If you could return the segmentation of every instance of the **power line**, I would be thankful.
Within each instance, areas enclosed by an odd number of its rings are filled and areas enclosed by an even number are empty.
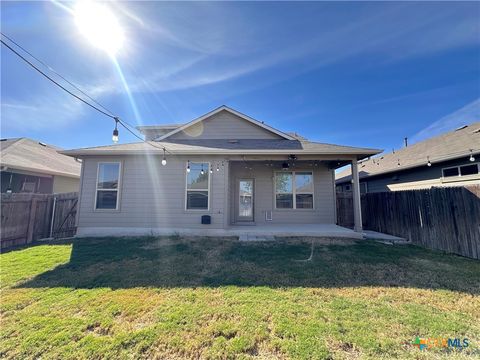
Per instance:
[[[71,91],[49,76],[4,41],[0,39],[0,42],[25,62],[44,77],[56,85],[69,94],[102,114],[115,120],[115,122],[121,125],[130,133],[141,141],[146,143],[153,147],[160,149],[171,154],[164,146],[160,147],[155,145],[151,142],[146,141],[132,130],[128,127],[134,128],[135,127],[116,116],[109,110],[100,104],[83,91],[57,72],[47,64],[37,58],[25,49],[4,34],[0,32],[2,35],[43,65],[60,77],[68,83],[106,111],[104,111],[93,105]]]
[[[31,62],[15,50],[2,40],[0,40],[0,42],[14,53],[43,76],[56,85],[68,93],[84,103],[94,109],[108,117],[115,119],[116,117],[112,115],[111,115],[95,106],[86,101],[66,88],[46,74],[37,67]]]
[[[51,71],[58,76],[77,90],[97,105],[102,108],[111,115],[113,116],[113,112],[108,109],[93,98],[73,83],[59,73],[57,71],[34,55],[11,38],[2,32],[0,32],[0,34],[26,53],[38,62],[43,65]]]

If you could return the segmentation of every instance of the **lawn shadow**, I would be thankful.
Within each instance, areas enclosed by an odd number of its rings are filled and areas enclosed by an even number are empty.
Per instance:
[[[303,261],[310,256],[311,239],[247,243],[225,238],[163,238],[101,238],[77,239],[73,243],[70,261],[17,286],[25,288],[61,287],[84,288],[106,287],[115,289],[141,287],[169,288],[176,287],[215,287],[231,285],[246,286],[331,288],[336,287],[376,286],[409,287],[431,289],[446,289],[476,294],[480,293],[480,262],[413,246],[394,246],[381,244],[371,241],[316,239],[312,261]]]

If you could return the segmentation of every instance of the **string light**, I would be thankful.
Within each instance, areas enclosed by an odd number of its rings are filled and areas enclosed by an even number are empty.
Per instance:
[[[112,140],[115,144],[118,143],[119,139],[118,123],[119,121],[118,117],[116,117],[114,118],[115,122],[115,127],[113,131],[112,138]]]
[[[473,155],[473,151],[471,148],[470,152],[470,156],[469,161],[473,162],[475,161],[475,157]]]
[[[165,148],[163,148],[163,157],[162,162],[161,162],[164,167],[167,163],[165,152]]]
[[[187,173],[190,173],[190,162],[188,159],[187,164],[187,170],[186,168]]]
[[[201,175],[204,175],[203,163],[201,166]]]
[[[210,165],[210,171],[209,169],[211,175],[213,172],[213,165]]]
[[[219,164],[217,163],[216,167],[216,171],[219,172],[220,168],[219,170]]]
[[[400,159],[398,159],[397,164],[398,167],[400,167]]]
[[[427,166],[431,167],[432,165],[428,156],[427,157]]]

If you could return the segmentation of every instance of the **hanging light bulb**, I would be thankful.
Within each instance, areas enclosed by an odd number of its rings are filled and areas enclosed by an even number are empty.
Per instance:
[[[187,173],[190,173],[190,163],[188,159],[187,164],[187,170],[186,168]]]
[[[430,161],[428,155],[427,158],[427,166],[429,167],[433,166],[432,165]]]
[[[217,163],[216,169],[217,173],[220,169],[219,168],[219,164]]]
[[[201,166],[201,175],[204,175],[203,163]]]
[[[470,150],[470,156],[469,161],[474,162],[475,161],[475,157],[473,155],[473,150]]]
[[[117,125],[118,125],[119,120],[116,116],[115,119],[115,130],[114,128],[112,136],[112,140],[114,143],[118,143],[119,139],[119,133]]]
[[[213,165],[210,165],[210,170],[209,170],[212,175],[213,172]]]
[[[166,156],[165,152],[166,152],[165,148],[163,148],[163,157],[162,162],[161,162],[164,167],[167,163]]]
[[[400,160],[398,158],[397,166],[400,167]]]

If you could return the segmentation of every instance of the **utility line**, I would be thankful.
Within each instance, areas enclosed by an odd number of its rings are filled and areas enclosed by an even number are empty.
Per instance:
[[[134,128],[135,127],[116,116],[108,109],[99,103],[64,77],[57,72],[47,64],[36,57],[2,32],[0,32],[2,36],[3,36],[28,54],[37,61],[46,67],[72,86],[86,96],[96,104],[105,110],[102,110],[88,102],[69,90],[46,74],[40,69],[4,41],[0,39],[0,42],[40,74],[69,94],[102,114],[113,119],[122,126],[130,133],[141,141],[146,143],[153,147],[163,150],[168,153],[171,154],[164,146],[161,147],[145,140],[128,127]]]
[[[43,76],[56,85],[68,93],[87,105],[108,117],[109,117],[115,120],[117,117],[113,116],[86,101],[66,88],[56,81],[43,72],[31,62],[2,40],[0,38],[0,42],[14,53],[29,65]]]
[[[93,98],[73,83],[59,73],[57,71],[34,55],[11,38],[2,32],[0,30],[0,34],[26,53],[38,62],[47,68],[62,79],[73,87],[97,105],[102,108],[111,115],[113,116],[113,112],[108,109]]]

